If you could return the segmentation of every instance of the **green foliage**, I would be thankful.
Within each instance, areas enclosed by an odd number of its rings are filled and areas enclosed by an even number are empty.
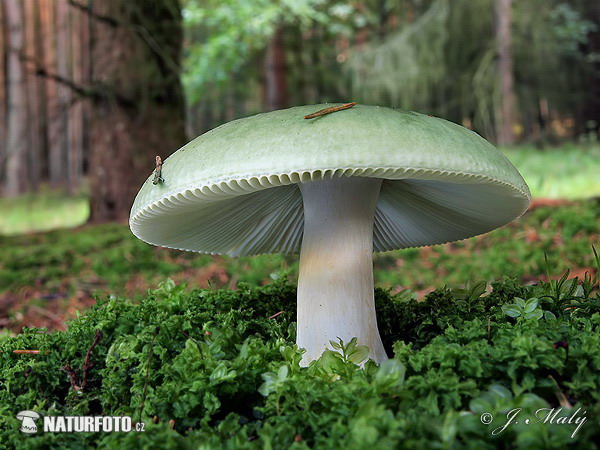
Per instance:
[[[515,318],[526,319],[524,320],[531,319],[539,320],[545,314],[542,310],[538,308],[538,298],[531,298],[526,301],[519,297],[515,297],[515,303],[504,305],[502,306],[502,310],[507,316]],[[551,311],[546,311],[546,316],[550,319],[556,320],[556,318]]]
[[[223,1],[209,1],[187,0],[185,4],[184,19],[189,38],[195,42],[187,48],[185,60],[184,83],[188,97],[192,103],[206,96],[207,87],[228,87],[232,72],[237,73],[249,69],[248,64],[256,54],[264,49],[277,28],[281,26],[292,25],[304,31],[314,23],[331,24],[337,32],[344,32],[343,23],[354,10],[352,6],[318,0],[249,0],[242,2],[233,0]],[[259,74],[251,73],[258,78]]]
[[[343,68],[350,79],[353,98],[361,102],[396,106],[401,108],[424,111],[458,122],[467,117],[476,130],[489,137],[494,136],[494,123],[500,100],[497,76],[496,19],[494,15],[495,2],[488,0],[474,2],[467,0],[430,0],[417,3],[415,20],[405,23],[380,41],[372,40],[370,45],[357,49]],[[581,74],[592,69],[587,60],[592,61],[598,56],[584,50],[590,34],[598,28],[597,24],[583,18],[585,8],[559,1],[529,0],[513,2],[511,35],[516,79],[515,88],[524,116],[533,105],[525,106],[543,97],[563,110],[574,115],[574,95],[580,101],[586,94],[585,89],[580,89]]]
[[[364,0],[359,3],[335,0],[284,0],[209,1],[187,0],[184,4],[184,19],[188,43],[185,54],[184,82],[191,112],[191,125],[200,133],[231,119],[259,112],[263,104],[265,48],[277,29],[282,31],[285,56],[287,95],[285,102],[291,105],[350,100],[431,113],[471,127],[488,138],[494,138],[500,98],[497,70],[496,2],[489,0],[424,0],[405,2],[386,0]],[[590,132],[597,124],[590,115],[580,121],[582,109],[586,109],[589,83],[594,79],[594,64],[600,57],[591,40],[599,26],[596,11],[586,1],[538,0],[512,2],[511,37],[519,124],[525,137],[544,142],[549,125],[540,105],[548,103],[559,117],[578,119],[576,133],[585,134],[586,126],[582,121],[588,119]]]
[[[524,448],[592,448],[600,433],[593,423],[585,423],[571,439],[576,425],[538,424],[514,424],[493,436],[491,432],[505,425],[508,413],[520,407],[522,416],[532,417],[539,408],[561,408],[563,416],[583,407],[590,422],[600,413],[600,310],[589,305],[599,303],[597,279],[587,278],[573,290],[559,281],[523,287],[514,281],[494,282],[492,292],[486,296],[486,283],[475,282],[459,290],[443,289],[432,293],[421,303],[408,294],[393,295],[377,290],[377,313],[382,336],[393,358],[378,366],[364,359],[364,351],[356,342],[332,342],[333,349],[307,368],[300,368],[301,352],[295,347],[295,289],[283,278],[259,289],[241,285],[238,291],[188,290],[168,279],[138,302],[112,297],[102,300],[86,314],[70,322],[68,331],[49,333],[42,329],[26,329],[16,337],[0,336],[0,440],[4,446],[22,448],[74,447],[123,448],[366,448],[506,448],[515,445]],[[15,413],[30,408],[44,415],[127,415],[147,423],[145,433],[84,434],[80,433],[22,435]],[[98,329],[103,336],[91,353],[87,389],[75,392],[63,367],[67,363],[78,373]],[[525,316],[533,311],[555,311],[560,304],[561,314],[550,320]],[[504,312],[513,304],[526,312],[515,319]],[[39,349],[38,355],[13,354],[18,349]],[[484,425],[479,417],[486,412],[493,416],[492,424]]]
[[[339,337],[337,342],[330,340],[329,342],[334,351],[327,350],[324,355],[325,359],[334,358],[346,363],[361,364],[367,360],[369,349],[367,346],[363,346],[357,345],[357,341],[354,337],[346,345]]]
[[[445,51],[449,38],[448,28],[451,8],[448,1],[437,1],[413,23],[408,24],[381,42],[376,41],[371,45],[354,53],[345,68],[351,78],[353,98],[359,102],[385,105],[389,104],[404,109],[431,112],[432,99],[445,88],[444,80],[447,74],[444,64]],[[487,2],[481,1],[471,7],[488,7]]]

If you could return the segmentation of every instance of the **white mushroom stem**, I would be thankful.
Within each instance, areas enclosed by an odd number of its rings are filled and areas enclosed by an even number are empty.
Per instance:
[[[374,300],[373,265],[373,224],[375,210],[381,186],[381,178],[343,177],[301,184],[304,208],[304,231],[300,257],[297,310],[297,346],[306,349],[301,364],[306,366],[313,360],[318,359],[327,348],[331,348],[329,341],[337,342],[339,337],[346,343],[356,336],[358,345],[369,346],[369,358],[379,363],[387,359],[377,328]]]

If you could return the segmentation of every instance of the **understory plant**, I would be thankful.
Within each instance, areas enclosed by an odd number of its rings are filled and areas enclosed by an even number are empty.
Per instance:
[[[42,329],[25,329],[17,336],[0,335],[0,447],[11,448],[231,448],[449,448],[593,448],[600,438],[597,421],[600,416],[600,300],[597,275],[581,280],[563,280],[527,285],[511,280],[492,283],[490,292],[485,283],[470,283],[462,289],[438,289],[419,302],[408,290],[397,295],[378,289],[375,293],[377,317],[384,346],[392,358],[380,365],[364,360],[366,353],[353,341],[331,341],[332,349],[306,368],[300,366],[302,355],[295,344],[295,289],[284,276],[264,287],[239,286],[239,290],[190,290],[167,279],[138,303],[115,297],[102,298],[91,310],[70,322],[67,331],[50,333]],[[145,422],[145,432],[117,433],[21,433],[16,415],[23,410],[34,410],[42,416],[130,416],[134,422]],[[525,420],[505,426],[508,414],[519,408],[522,419],[534,417],[536,411],[559,411],[553,423],[525,424]],[[570,416],[588,418],[582,425],[557,423],[557,417]],[[40,350],[35,354],[21,352],[25,350]]]

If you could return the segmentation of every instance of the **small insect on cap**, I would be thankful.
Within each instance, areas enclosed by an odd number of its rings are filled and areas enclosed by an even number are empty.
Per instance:
[[[244,255],[278,252],[299,252],[303,229],[303,202],[298,184],[337,177],[373,177],[383,179],[374,219],[373,248],[377,251],[436,244],[462,239],[490,231],[511,221],[526,210],[530,201],[529,189],[520,174],[504,155],[476,133],[451,122],[423,114],[376,106],[358,105],[320,114],[309,120],[303,119],[318,111],[338,105],[324,104],[297,107],[265,113],[229,122],[198,137],[171,155],[162,165],[163,182],[153,185],[151,173],[136,197],[130,216],[130,229],[139,238],[154,245],[215,254]]]

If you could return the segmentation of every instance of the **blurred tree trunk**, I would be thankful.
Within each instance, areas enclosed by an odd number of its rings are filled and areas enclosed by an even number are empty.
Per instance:
[[[288,106],[287,82],[287,70],[285,46],[284,47],[281,27],[278,26],[267,47],[265,57],[265,102],[267,110],[274,110],[284,108]]]
[[[79,101],[72,102],[67,110],[68,134],[69,161],[68,168],[68,189],[71,194],[75,193],[81,185],[81,181],[83,174],[83,125],[84,105],[80,98]],[[69,47],[69,61],[68,66],[69,76],[76,85],[85,85],[87,81],[84,79],[82,51],[83,49],[82,22],[82,12],[77,10],[72,10],[69,15],[68,30],[70,38]]]
[[[513,124],[514,126],[514,94],[512,62],[511,41],[511,23],[512,21],[511,0],[497,0],[496,8],[497,20],[498,67],[500,82],[500,110],[497,116],[498,122],[497,139],[499,145],[510,145],[514,143]]]
[[[101,2],[93,2],[94,10],[88,14],[93,23],[91,40],[95,43],[92,50],[94,95],[91,120],[90,139],[92,150],[90,157],[91,221],[127,220],[134,198],[142,183],[153,171],[156,154],[165,158],[185,142],[184,105],[180,76],[180,54],[182,46],[182,25],[181,8],[178,0],[157,0],[150,2],[146,0],[105,0]]]
[[[36,42],[35,37],[35,9],[34,0],[23,0],[24,17],[23,26],[25,31],[24,34],[25,39],[24,50],[25,57],[22,60],[24,65],[26,81],[28,129],[27,138],[27,175],[28,183],[33,191],[37,191],[40,179],[40,163],[41,159],[40,148],[40,143],[39,106],[38,80],[35,74],[35,61],[36,55],[35,46]]]
[[[5,27],[8,31],[6,67],[7,89],[7,115],[6,144],[5,148],[6,156],[6,163],[4,183],[4,196],[16,196],[26,191],[27,127],[27,95],[25,73],[21,56],[24,51],[23,6],[20,0],[4,0]]]
[[[58,84],[53,80],[49,78],[45,80],[46,104],[46,134],[48,150],[48,177],[50,185],[54,187],[62,185],[64,178],[63,166],[61,163],[61,141],[60,143],[61,130],[59,98],[58,96],[59,88]],[[57,73],[57,25],[56,2],[43,1],[38,3],[40,9],[41,25],[41,31],[43,42],[43,59],[42,64],[44,69],[50,73]]]
[[[6,119],[7,97],[6,84],[7,86],[6,73],[6,63],[7,59],[8,45],[5,32],[1,32],[0,35],[0,180],[5,180],[5,168],[7,155],[6,150]],[[0,26],[5,27],[6,22],[4,9],[0,3]],[[2,189],[2,186],[0,186],[0,193]]]
[[[72,188],[72,182],[69,169],[70,165],[69,128],[69,111],[73,95],[70,88],[60,83],[57,86],[57,93],[58,107],[54,117],[57,123],[56,132],[57,130],[57,143],[56,152],[53,156],[56,160],[52,162],[57,166],[57,171],[60,175],[60,184],[65,187],[70,192]],[[70,40],[71,36],[69,34],[70,8],[66,0],[59,0],[54,2],[55,6],[56,30],[55,28],[56,44],[56,72],[58,76],[64,79],[70,79],[69,67],[70,53]]]
[[[30,134],[31,138],[30,159],[30,175],[32,189],[37,190],[47,170],[47,118],[45,80],[40,77],[36,76],[36,64],[43,63],[43,42],[41,30],[41,21],[40,10],[37,0],[27,0],[26,5],[26,16],[28,20],[28,33],[27,37],[28,49],[27,61],[29,62],[27,71],[28,77],[29,110],[30,114]]]
[[[596,26],[588,35],[588,40],[586,46],[587,53],[590,57],[590,71],[584,82],[588,87],[588,94],[585,99],[581,109],[584,120],[579,120],[580,133],[592,132],[596,132],[596,138],[600,138],[600,58],[596,55],[600,55],[600,27]],[[586,17],[596,24],[600,23],[600,2],[586,2]],[[597,56],[591,59],[592,54]]]

